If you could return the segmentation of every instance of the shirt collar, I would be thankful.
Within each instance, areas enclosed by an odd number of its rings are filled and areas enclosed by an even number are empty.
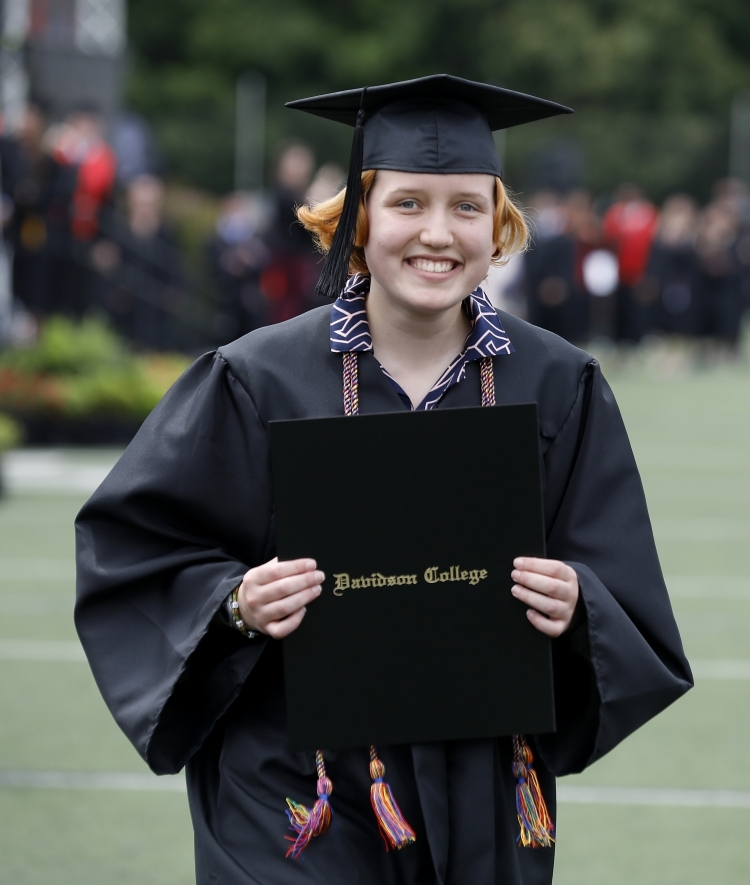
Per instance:
[[[363,274],[355,274],[349,278],[344,289],[332,306],[330,329],[331,352],[372,351],[373,347],[366,310],[366,299],[370,286],[370,277]],[[493,306],[482,289],[478,287],[464,299],[463,304],[472,326],[461,355],[465,362],[512,353],[514,349],[501,323]]]

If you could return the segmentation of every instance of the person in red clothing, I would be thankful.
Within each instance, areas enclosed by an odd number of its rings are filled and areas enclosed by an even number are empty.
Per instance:
[[[102,117],[94,108],[82,107],[70,113],[63,123],[55,127],[50,135],[54,157],[61,164],[75,170],[75,184],[70,209],[70,224],[71,236],[69,256],[65,277],[61,285],[62,293],[61,302],[66,312],[82,316],[100,297],[97,279],[90,269],[90,251],[99,233],[102,212],[111,200],[116,174],[116,159],[113,151],[104,139]]]
[[[606,239],[616,246],[619,270],[619,283],[616,331],[617,340],[638,341],[656,326],[659,290],[646,275],[651,248],[658,223],[658,209],[646,199],[641,190],[634,185],[626,184],[619,188],[615,196],[615,202],[605,214],[603,230]]]
[[[103,138],[103,122],[100,115],[93,109],[82,108],[69,115],[56,148],[56,159],[65,164],[78,166],[76,186],[73,198],[71,223],[73,235],[81,242],[91,242],[98,232],[98,220],[102,208],[110,198],[113,190],[117,166],[114,152]]]

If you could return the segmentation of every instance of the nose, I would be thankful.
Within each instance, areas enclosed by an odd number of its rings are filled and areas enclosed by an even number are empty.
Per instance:
[[[427,213],[424,220],[424,224],[420,233],[419,240],[421,244],[436,249],[442,249],[453,245],[454,239],[450,225],[450,221],[446,212],[439,209],[434,209]]]

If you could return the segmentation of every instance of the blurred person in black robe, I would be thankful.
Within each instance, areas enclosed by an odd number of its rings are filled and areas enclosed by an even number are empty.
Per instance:
[[[17,138],[6,132],[2,113],[0,113],[0,190],[3,202],[1,217],[3,233],[12,216],[14,207],[13,194],[18,183],[24,175],[24,165],[21,153],[21,148]]]
[[[535,220],[532,246],[526,254],[524,263],[529,321],[558,335],[571,342],[579,343],[587,339],[591,330],[590,295],[584,280],[583,265],[588,255],[603,246],[601,226],[594,212],[590,195],[583,190],[574,190],[565,197],[550,193],[538,195],[532,202],[538,214]],[[594,325],[597,331],[606,325],[596,314]]]
[[[6,188],[12,215],[6,225],[6,235],[13,250],[13,281],[14,295],[38,319],[55,312],[64,312],[67,307],[64,295],[70,272],[71,227],[70,214],[76,178],[75,168],[61,165],[48,151],[45,142],[45,116],[37,106],[30,105],[24,111],[15,146],[11,139],[5,150],[8,160],[9,181]]]
[[[258,195],[238,192],[227,196],[223,201],[214,236],[209,246],[209,256],[219,294],[219,306],[215,322],[214,337],[224,343],[266,324],[268,320],[268,303],[260,286],[261,274],[269,262],[271,253],[264,236],[267,230],[267,210]]]
[[[741,286],[743,269],[738,257],[737,248],[739,237],[739,220],[731,208],[719,201],[714,201],[699,214],[695,247],[696,259],[695,288],[700,336],[713,341],[728,352],[735,352],[738,346],[743,307],[742,290]]]
[[[295,316],[319,303],[314,290],[319,263],[319,258],[309,233],[299,224],[295,212],[296,207],[304,203],[315,171],[315,157],[310,148],[302,143],[293,143],[284,148],[277,161],[272,199],[274,219],[270,237],[272,257],[261,278],[261,288],[268,302],[268,322],[273,323],[280,322]]]
[[[524,277],[528,318],[531,323],[554,332],[567,340],[571,340],[570,308],[573,284],[574,260],[574,243],[567,230],[567,215],[560,195],[552,192],[541,192],[532,197],[530,203],[532,223],[532,239],[524,260]]]
[[[734,177],[718,180],[714,187],[714,201],[725,208],[735,219],[737,227],[736,239],[733,248],[738,274],[737,310],[740,314],[739,325],[741,329],[742,316],[750,310],[750,190],[745,182]]]
[[[548,559],[516,563],[514,594],[527,605],[529,621],[552,638],[557,733],[529,736],[549,813],[555,817],[555,777],[584,769],[687,690],[692,683],[662,577],[638,472],[614,398],[594,358],[553,334],[492,308],[478,285],[491,263],[522,247],[526,233],[521,214],[507,201],[490,129],[565,111],[561,107],[507,91],[439,76],[405,84],[417,100],[380,104],[357,89],[339,96],[352,125],[362,102],[367,110],[364,159],[354,154],[347,193],[300,215],[329,251],[322,287],[339,294],[334,305],[255,332],[196,361],[156,408],[112,472],[79,515],[76,625],[99,686],[119,724],[155,772],[171,773],[187,765],[188,792],[194,826],[197,882],[351,885],[550,885],[554,859],[553,845],[531,849],[519,844],[513,743],[509,737],[379,747],[394,794],[417,839],[399,851],[385,852],[373,819],[366,748],[324,753],[333,784],[333,825],[313,840],[300,860],[284,859],[284,797],[314,798],[316,755],[288,750],[280,639],[296,628],[319,592],[322,577],[310,560],[277,563],[267,429],[272,419],[344,415],[348,365],[356,367],[360,413],[487,405],[479,390],[494,386],[497,404],[538,403]],[[467,444],[466,477],[468,520],[483,469],[503,469]],[[402,127],[402,138],[388,140],[385,156],[372,155],[383,125]],[[356,492],[341,484],[341,519],[356,518]],[[437,85],[467,99],[437,101],[416,91]],[[333,232],[340,218],[339,239],[356,236],[354,252],[338,252]],[[316,809],[331,792],[322,779]],[[442,371],[457,349],[456,373]],[[238,630],[229,619],[227,605],[242,619]],[[426,131],[427,147],[412,140]],[[366,212],[372,236],[363,235]]]
[[[185,280],[181,256],[173,235],[164,220],[164,186],[160,179],[150,175],[141,175],[131,180],[126,192],[126,215],[124,219],[113,213],[102,218],[102,236],[91,248],[90,263],[102,277],[99,288],[101,302],[117,328],[144,349],[156,351],[179,347],[179,340],[172,317],[179,312],[185,301]]]
[[[665,201],[661,211],[656,235],[652,247],[647,276],[654,279],[659,287],[661,311],[660,328],[665,332],[694,337],[700,333],[700,307],[696,291],[697,256],[695,252],[698,212],[694,199],[687,194],[674,194]]]

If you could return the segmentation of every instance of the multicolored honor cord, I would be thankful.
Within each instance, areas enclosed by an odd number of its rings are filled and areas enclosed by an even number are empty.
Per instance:
[[[330,801],[333,785],[327,775],[322,751],[318,750],[316,754],[317,782],[317,799],[311,809],[287,797],[287,814],[291,828],[297,835],[284,837],[292,843],[287,852],[286,857],[298,858],[314,837],[321,835],[329,828],[332,820]],[[404,817],[392,794],[391,788],[384,779],[385,767],[379,758],[375,746],[370,746],[370,772],[373,782],[371,786],[371,803],[386,850],[402,848],[414,842],[416,835]]]
[[[330,795],[334,789],[332,783],[326,774],[325,764],[322,752],[319,749],[316,753],[316,764],[318,776],[317,785],[317,792],[318,798],[311,810],[289,798],[286,799],[288,807],[287,813],[290,823],[290,828],[297,833],[296,837],[287,836],[285,838],[293,843],[287,851],[287,857],[298,858],[302,852],[313,838],[325,832],[330,825],[332,817],[330,802]]]

